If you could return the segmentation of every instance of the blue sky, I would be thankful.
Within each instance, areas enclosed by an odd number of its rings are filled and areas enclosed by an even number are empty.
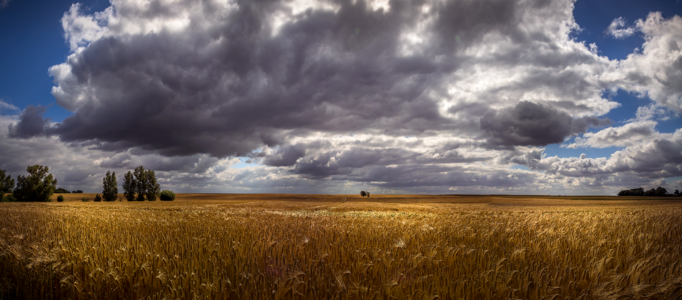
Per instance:
[[[574,167],[560,166],[582,155],[607,169],[610,163],[598,160],[619,151],[634,161],[635,148],[665,138],[675,143],[674,134],[682,125],[674,86],[639,85],[617,76],[629,68],[630,75],[648,57],[642,53],[646,30],[652,39],[673,39],[663,31],[682,14],[681,1],[577,1],[569,12],[570,0],[549,1],[541,18],[556,14],[537,29],[529,17],[517,24],[504,13],[529,1],[500,2],[489,0],[492,10],[479,12],[462,0],[421,8],[424,20],[381,15],[394,9],[382,1],[290,3],[288,9],[299,17],[274,14],[275,9],[229,2],[222,17],[194,9],[203,4],[192,2],[161,1],[159,7],[130,5],[137,0],[83,1],[76,8],[71,1],[10,0],[0,11],[0,100],[19,109],[0,109],[7,132],[7,141],[26,142],[48,139],[80,157],[73,160],[96,165],[93,169],[64,171],[70,186],[80,187],[106,168],[124,168],[147,161],[166,173],[168,184],[178,184],[181,189],[221,191],[253,190],[258,178],[269,178],[273,184],[264,191],[283,189],[303,191],[311,185],[337,191],[368,185],[399,193],[401,184],[414,186],[408,191],[425,192],[445,188],[481,192],[491,188],[453,175],[418,186],[419,178],[388,177],[380,168],[432,168],[470,174],[478,160],[489,169],[480,175],[489,179],[527,175],[529,181],[550,182],[544,188],[570,195],[569,186],[549,186],[564,179],[546,179]],[[569,70],[581,76],[598,76],[600,83],[586,78],[587,89],[566,92],[563,88],[579,81],[537,83],[532,77],[558,65],[528,66],[500,61],[510,75],[489,81],[483,72],[468,79],[459,74],[481,69],[493,59],[512,56],[500,52],[482,37],[513,34],[495,26],[510,21],[503,27],[536,31],[532,38],[544,34],[556,45],[574,43],[564,50],[583,57],[581,64],[566,60],[553,74]],[[614,186],[679,181],[676,172],[608,171],[610,177],[596,179],[590,175],[572,175],[594,188],[595,180]],[[585,128],[570,128],[558,138],[531,131],[518,117],[529,109],[543,115],[557,115],[534,122],[558,125],[555,121],[570,115],[574,123],[587,122]],[[165,103],[165,113],[183,120],[185,126],[124,114],[105,123],[105,111],[145,110],[151,104]],[[255,181],[235,185],[206,184],[188,187],[173,179],[195,176],[216,181],[246,177]],[[261,20],[242,18],[260,24],[254,27],[222,18],[237,11],[244,13],[262,9]],[[399,34],[381,22],[423,22],[434,28],[418,33],[408,26]],[[446,52],[450,44],[491,54],[488,59],[466,61],[460,52]],[[607,134],[629,136],[645,130],[651,136],[637,140],[605,141]],[[572,16],[580,30],[573,29],[566,38],[554,33]],[[2,154],[0,168],[18,168],[20,157]],[[506,48],[531,49],[546,40],[529,41],[527,47],[512,38]],[[608,26],[620,19],[628,34],[617,38]],[[205,40],[233,42],[214,55]],[[330,61],[311,49],[345,50]],[[661,112],[635,121],[638,110],[649,107]],[[441,68],[450,60],[454,68],[447,72],[426,63],[437,56]],[[229,80],[217,86],[215,77],[240,78],[244,84],[232,86]],[[416,136],[419,144],[403,144],[399,136]],[[146,121],[149,130],[139,130],[135,117]],[[676,70],[651,69],[640,74],[660,74]],[[522,74],[518,87],[508,82],[514,74]],[[589,59],[584,55],[593,43],[598,49]],[[257,28],[263,32],[246,38],[248,28]],[[325,28],[335,36],[321,35],[312,28]],[[382,140],[383,146],[366,146],[367,140]],[[515,13],[530,16],[535,13],[524,7]],[[537,150],[546,158],[557,156],[564,161],[539,159]],[[258,55],[274,49],[270,61]],[[662,167],[662,171],[679,167],[676,162]],[[468,89],[483,82],[483,92]],[[343,68],[333,61],[350,58]],[[650,16],[650,12],[660,12],[662,22]],[[60,105],[51,91],[60,89]],[[489,90],[503,91],[489,100]],[[413,154],[395,152],[399,148],[412,150]],[[335,81],[328,81],[325,74],[336,74]],[[371,121],[370,115],[390,114]],[[386,53],[401,53],[388,61]],[[584,110],[559,104],[570,102]],[[553,59],[565,60],[559,50]],[[71,81],[77,75],[90,81]],[[384,53],[365,62],[361,58]],[[173,74],[182,70],[197,70],[192,73]],[[177,25],[189,20],[196,26]],[[448,91],[444,99],[433,95]],[[46,110],[26,108],[47,105]],[[105,62],[116,57],[118,65]],[[54,77],[59,70],[68,77]],[[305,110],[309,105],[318,105],[317,109]],[[403,158],[390,162],[390,155]],[[246,47],[234,41],[249,41]],[[457,115],[456,107],[468,113]],[[523,187],[518,193],[534,191]],[[161,81],[163,89],[152,87]],[[641,57],[627,58],[634,52]],[[209,68],[203,61],[214,61]]]

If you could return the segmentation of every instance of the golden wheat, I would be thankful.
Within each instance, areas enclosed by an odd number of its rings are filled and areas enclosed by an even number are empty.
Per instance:
[[[387,203],[387,199],[377,198],[372,202],[347,196],[348,201],[299,201],[205,201],[85,203],[81,202],[47,203],[1,203],[0,212],[0,298],[11,299],[403,299],[603,299],[640,298],[675,299],[682,297],[682,206],[677,203],[651,206],[631,205],[530,206],[436,203]]]

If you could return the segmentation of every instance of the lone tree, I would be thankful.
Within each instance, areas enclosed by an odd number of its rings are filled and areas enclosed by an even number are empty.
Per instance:
[[[144,166],[140,166],[136,168],[135,169],[133,174],[135,178],[135,184],[137,192],[137,201],[144,201],[145,199],[145,195],[147,191],[147,177],[146,179],[147,172],[145,172]]]
[[[137,191],[136,182],[133,176],[132,172],[128,171],[124,176],[124,182],[122,188],[123,186],[124,192],[124,196],[127,200],[128,201],[134,201],[136,192]]]
[[[35,165],[27,167],[28,176],[17,176],[17,187],[14,191],[14,196],[19,201],[41,202],[45,202],[49,201],[56,188],[57,180],[53,178],[53,175],[49,173],[49,167],[45,166]]]
[[[108,171],[103,179],[103,191],[102,196],[103,200],[111,202],[116,200],[118,196],[117,181],[115,172],[112,173]]]
[[[360,194],[363,198],[364,197],[367,195],[367,192],[363,191],[361,191]]]
[[[160,185],[157,183],[155,175],[155,171],[151,170],[147,170],[145,175],[146,183],[146,196],[147,200],[151,201],[155,201],[160,192]]]
[[[4,193],[11,193],[14,188],[15,184],[15,182],[11,177],[11,175],[6,175],[6,171],[1,169],[0,170],[0,199]]]
[[[675,197],[676,196],[679,196],[680,194],[679,190],[676,189],[674,192]]]

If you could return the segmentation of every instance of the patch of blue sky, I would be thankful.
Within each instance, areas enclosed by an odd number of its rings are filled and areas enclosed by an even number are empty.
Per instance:
[[[51,90],[54,84],[47,70],[52,66],[65,62],[70,52],[60,21],[64,13],[68,11],[71,5],[76,2],[82,3],[81,9],[87,12],[101,11],[110,5],[109,1],[103,0],[83,0],[79,1],[65,0],[38,0],[34,1],[10,1],[6,7],[0,9],[0,43],[3,54],[0,58],[0,89],[0,99],[17,107],[22,110],[30,104],[48,106],[45,116],[56,122],[60,122],[73,113],[55,104],[56,100],[51,94]]]
[[[248,157],[238,157],[240,161],[240,162],[230,167],[232,168],[239,169],[249,167],[253,167],[260,166],[258,165],[260,164],[247,162],[250,158]]]
[[[644,40],[642,34],[637,32],[628,37],[617,39],[607,34],[606,30],[614,19],[622,17],[627,21],[625,27],[632,27],[637,19],[645,19],[650,12],[662,12],[663,17],[669,18],[675,15],[682,15],[682,3],[676,0],[660,1],[622,0],[600,0],[596,1],[586,0],[579,0],[575,3],[574,14],[575,20],[582,29],[573,35],[577,41],[584,41],[587,45],[594,43],[598,46],[599,54],[609,57],[611,59],[624,59],[636,49],[641,47]]]
[[[550,157],[557,156],[561,158],[578,157],[582,154],[585,154],[587,158],[610,157],[612,153],[623,149],[625,147],[618,147],[596,148],[589,147],[581,148],[563,148],[558,144],[552,144],[545,147],[544,153],[546,157]]]

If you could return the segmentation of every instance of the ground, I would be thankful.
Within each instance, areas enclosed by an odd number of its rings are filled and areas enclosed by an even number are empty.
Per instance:
[[[554,297],[596,299],[623,297],[673,299],[682,295],[682,201],[670,198],[431,195],[373,195],[369,198],[352,195],[213,194],[180,194],[173,202],[92,202],[93,194],[62,194],[67,201],[60,203],[0,203],[0,299],[36,299],[40,298],[95,299],[167,298],[172,299],[373,299],[550,299]]]

